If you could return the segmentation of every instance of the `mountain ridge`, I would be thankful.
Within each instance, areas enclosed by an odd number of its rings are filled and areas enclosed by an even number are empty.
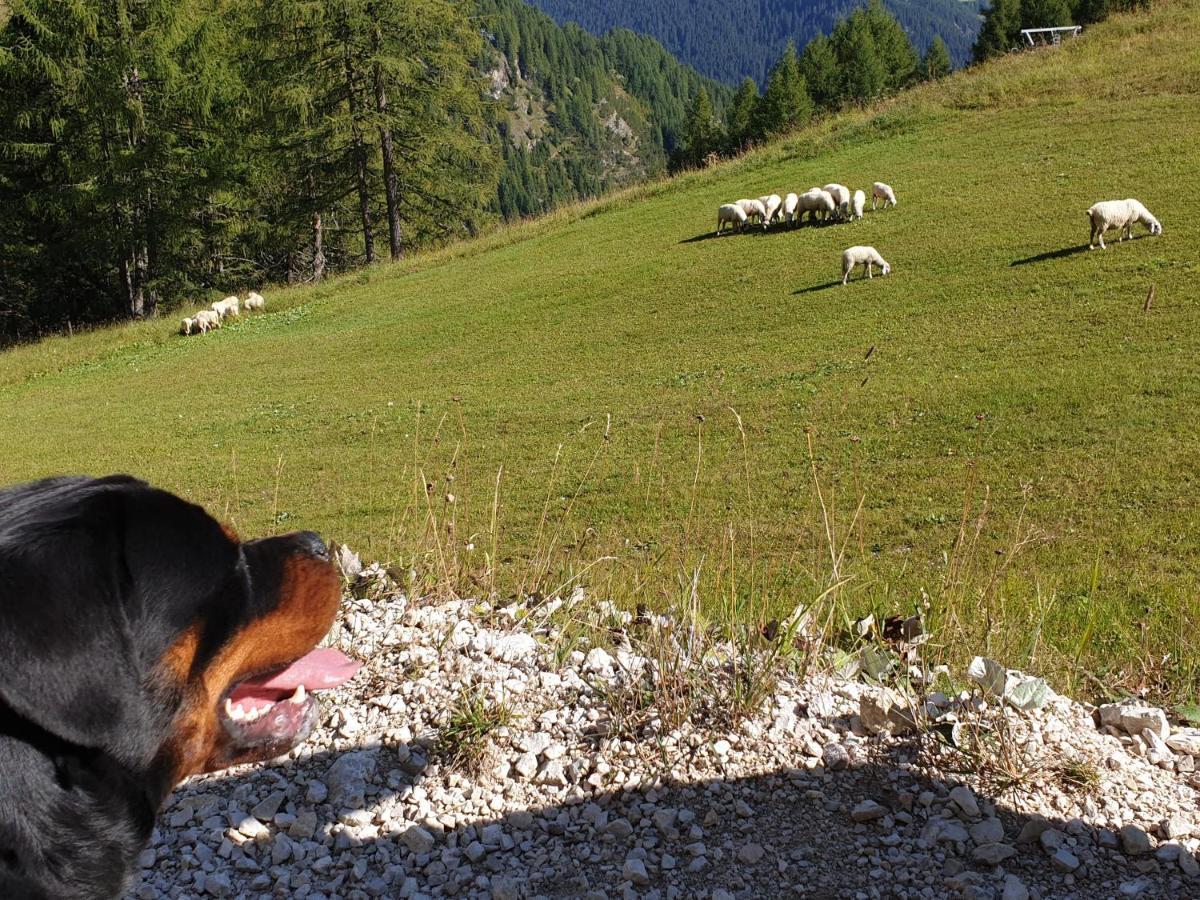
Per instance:
[[[783,0],[768,3],[712,0],[527,0],[559,22],[575,22],[593,34],[603,34],[612,28],[623,27],[655,37],[675,58],[724,83],[735,84],[748,75],[763,85],[767,71],[791,39],[800,48],[819,33],[829,33],[836,21],[866,3],[861,0]],[[947,44],[956,67],[967,63],[980,25],[983,0],[884,0],[884,4],[897,18],[921,53],[938,34]]]

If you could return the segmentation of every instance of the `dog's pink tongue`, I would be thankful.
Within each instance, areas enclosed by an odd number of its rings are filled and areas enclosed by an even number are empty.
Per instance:
[[[257,694],[262,693],[279,693],[290,694],[301,685],[312,691],[334,688],[348,681],[361,668],[362,663],[351,659],[333,648],[317,648],[282,670],[242,682],[239,686],[239,693]]]

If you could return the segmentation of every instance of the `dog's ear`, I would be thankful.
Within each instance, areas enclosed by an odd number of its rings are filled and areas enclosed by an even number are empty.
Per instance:
[[[217,593],[217,583],[232,576],[239,550],[200,509],[127,477],[106,479],[59,479],[0,494],[0,657],[0,699],[17,714],[64,741],[104,750],[131,764],[148,762],[158,750],[163,724],[150,718],[163,715],[161,704],[147,702],[149,693],[162,690],[150,676],[172,642],[185,634],[199,615],[206,587]]]

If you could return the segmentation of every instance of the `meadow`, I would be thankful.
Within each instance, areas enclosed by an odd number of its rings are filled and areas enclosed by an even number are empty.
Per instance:
[[[1060,48],[1012,56],[820,124],[738,159],[320,286],[265,289],[269,309],[203,337],[181,338],[167,319],[49,339],[0,354],[0,480],[6,483],[61,472],[131,472],[204,505],[249,536],[304,526],[408,572],[418,588],[507,595],[563,591],[577,584],[623,605],[669,606],[694,593],[703,607],[751,625],[818,603],[838,630],[864,614],[926,614],[938,654],[953,662],[981,652],[1050,676],[1056,687],[1095,697],[1138,691],[1173,702],[1196,700],[1200,473],[1200,319],[1194,190],[1200,159],[1200,58],[1193,50],[1200,4],[1170,0],[1143,14],[1118,16]],[[718,203],[836,181],[867,189],[875,179],[894,185],[900,204],[857,223],[712,238]],[[1088,252],[1085,209],[1097,199],[1139,197],[1164,224],[1165,233]],[[873,244],[893,264],[892,276],[840,286],[840,251],[851,244]]]

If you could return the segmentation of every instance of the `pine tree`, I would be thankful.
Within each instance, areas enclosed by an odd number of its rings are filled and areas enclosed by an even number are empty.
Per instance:
[[[851,102],[866,103],[883,94],[887,84],[887,71],[877,54],[869,21],[863,11],[857,11],[837,24],[831,39],[840,64],[843,97]]]
[[[952,64],[947,46],[940,36],[935,36],[927,50],[922,65],[922,73],[925,80],[935,80],[944,77],[952,71]]]
[[[1016,45],[1021,27],[1021,0],[992,0],[991,5],[985,13],[983,23],[972,52],[973,58],[977,63],[993,56],[1004,54]]]
[[[780,134],[807,123],[812,116],[813,104],[800,68],[794,44],[789,42],[783,54],[770,71],[767,84],[757,110],[757,132],[762,135]]]
[[[1071,10],[1072,21],[1077,24],[1089,24],[1101,21],[1107,16],[1109,9],[1109,0],[1075,0]]]
[[[885,8],[880,0],[869,0],[865,15],[871,30],[876,53],[886,72],[885,91],[892,92],[901,90],[917,80],[919,73],[919,57],[908,36],[895,17]]]
[[[757,119],[757,107],[760,101],[758,89],[752,78],[745,78],[734,96],[727,115],[726,130],[730,152],[736,153],[745,150],[756,137],[753,130]]]
[[[42,252],[58,257],[58,247],[71,246],[75,272],[86,277],[66,289],[65,308],[99,292],[110,316],[122,307],[132,316],[154,315],[161,295],[199,274],[191,252],[202,240],[203,217],[194,214],[229,173],[226,139],[238,120],[232,108],[240,87],[224,65],[229,37],[218,0],[146,0],[135,5],[117,0],[81,0],[67,5],[53,0],[13,0],[0,47],[0,94],[6,98],[0,130],[8,182],[22,184],[20,201],[33,226],[51,241]]]
[[[836,107],[840,101],[841,83],[838,61],[830,41],[825,35],[818,35],[809,42],[801,56],[800,65],[809,91],[815,104],[822,109],[831,109]]]
[[[700,165],[710,153],[718,149],[720,138],[719,125],[715,117],[710,97],[705,87],[700,87],[692,104],[684,131],[685,161],[692,166]]]
[[[1073,24],[1071,10],[1071,3],[1067,0],[1020,0],[1020,28],[1036,28],[1064,26]]]

